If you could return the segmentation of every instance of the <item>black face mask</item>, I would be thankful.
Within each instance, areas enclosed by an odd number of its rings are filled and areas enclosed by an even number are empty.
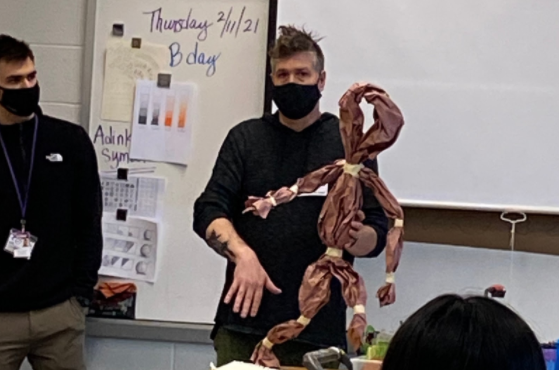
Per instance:
[[[37,82],[34,86],[29,88],[15,89],[9,89],[1,87],[2,93],[0,104],[8,111],[16,116],[27,117],[36,112],[38,107],[40,92],[39,84]]]
[[[300,119],[308,115],[314,108],[321,97],[321,93],[317,84],[313,85],[305,85],[293,83],[289,83],[284,85],[274,86],[272,97],[280,112],[287,118],[295,120]]]

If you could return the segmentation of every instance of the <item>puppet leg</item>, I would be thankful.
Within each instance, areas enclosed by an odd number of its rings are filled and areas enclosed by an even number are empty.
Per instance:
[[[348,336],[351,344],[356,350],[361,346],[366,325],[366,317],[365,308],[367,299],[367,295],[364,281],[360,275],[356,272],[350,264],[342,260],[332,266],[332,273],[340,282],[342,286],[342,293],[347,306],[353,309],[353,316],[348,329]]]
[[[277,325],[268,332],[267,337],[257,345],[251,358],[252,362],[258,365],[273,368],[279,368],[280,364],[272,349],[273,345],[281,344],[298,336],[305,328],[316,314],[330,299],[330,284],[332,277],[329,266],[330,261],[322,258],[308,267],[305,273],[302,284],[299,291],[299,298],[301,315],[297,320],[293,320]]]

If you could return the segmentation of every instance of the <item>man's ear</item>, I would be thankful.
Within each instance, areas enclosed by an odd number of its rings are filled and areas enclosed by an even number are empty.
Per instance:
[[[320,72],[318,82],[318,87],[321,92],[323,91],[325,86],[326,80],[326,73],[327,72],[324,71]]]

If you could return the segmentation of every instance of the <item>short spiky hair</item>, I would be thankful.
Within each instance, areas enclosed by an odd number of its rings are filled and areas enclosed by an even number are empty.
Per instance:
[[[324,55],[318,43],[321,39],[312,33],[303,29],[299,29],[294,26],[279,26],[279,36],[269,54],[273,71],[275,68],[275,63],[278,59],[282,59],[290,57],[299,52],[312,52],[316,54],[316,59],[315,68],[318,72],[322,72],[324,69]]]
[[[22,41],[16,39],[8,35],[0,34],[0,61],[8,62],[22,62],[29,58],[34,62],[34,55],[28,44]]]

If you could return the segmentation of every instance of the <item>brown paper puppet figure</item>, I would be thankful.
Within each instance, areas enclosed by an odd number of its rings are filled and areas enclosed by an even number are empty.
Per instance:
[[[358,214],[363,202],[363,185],[372,189],[375,196],[393,223],[387,237],[386,254],[386,282],[376,293],[382,307],[395,301],[394,274],[397,268],[403,245],[403,212],[397,201],[376,173],[363,165],[364,160],[375,159],[379,153],[388,148],[395,142],[404,123],[402,113],[383,89],[371,84],[354,84],[340,99],[340,130],[346,157],[313,172],[300,179],[292,186],[269,192],[264,198],[248,197],[245,212],[251,212],[263,218],[275,207],[292,200],[299,194],[313,192],[327,183],[330,188],[318,220],[318,229],[321,240],[327,248],[325,254],[307,268],[299,292],[300,318],[276,326],[269,331],[266,338],[256,346],[252,358],[253,362],[262,366],[279,368],[280,364],[272,350],[273,345],[280,344],[298,336],[330,298],[330,283],[333,276],[340,281],[344,298],[348,307],[353,307],[353,317],[348,330],[348,337],[354,348],[359,348],[362,343],[363,333],[366,325],[365,308],[367,296],[363,279],[342,256],[344,249],[353,245],[354,241],[349,234],[352,221],[362,221]],[[364,99],[374,106],[374,125],[363,134],[364,115],[358,104]]]

